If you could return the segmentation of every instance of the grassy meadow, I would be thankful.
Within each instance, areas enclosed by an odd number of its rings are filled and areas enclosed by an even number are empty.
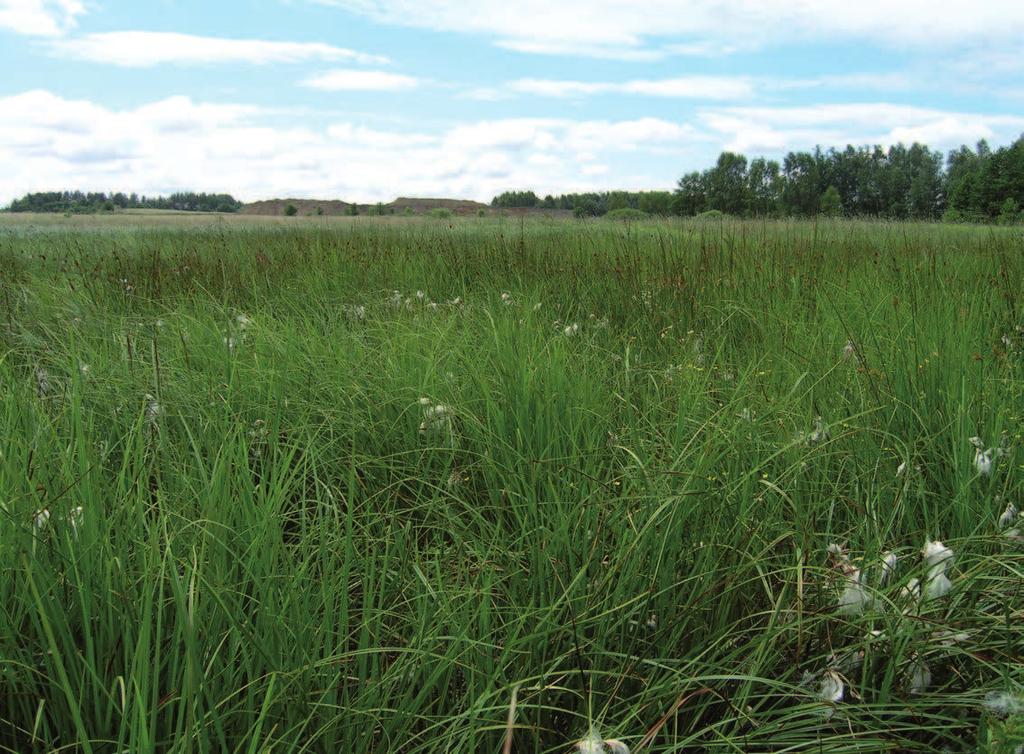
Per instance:
[[[38,217],[0,222],[0,752],[583,752],[1015,752],[1024,742],[1024,538],[1021,418],[1024,412],[1024,233],[1019,229],[855,222],[454,220],[356,219],[97,221]]]

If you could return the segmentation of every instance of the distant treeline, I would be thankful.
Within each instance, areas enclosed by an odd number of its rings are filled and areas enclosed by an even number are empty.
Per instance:
[[[809,216],[818,214],[893,218],[1012,223],[1024,220],[1024,135],[1012,144],[993,151],[984,140],[973,149],[963,146],[945,155],[922,144],[868,147],[791,152],[780,162],[759,157],[749,161],[744,155],[724,151],[713,168],[683,175],[674,192],[632,192],[618,191],[539,197],[531,191],[505,192],[492,201],[493,207],[525,207],[572,210],[577,216],[602,215],[620,209],[634,209],[652,214],[692,216],[711,210],[740,216]]]
[[[8,209],[12,212],[51,212],[88,213],[108,211],[119,209],[153,209],[187,211],[238,212],[243,204],[228,194],[212,194],[188,192],[175,193],[168,196],[149,197],[136,194],[70,191],[30,193],[13,201]]]

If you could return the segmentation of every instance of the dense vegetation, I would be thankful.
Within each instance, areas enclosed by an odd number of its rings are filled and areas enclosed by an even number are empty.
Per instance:
[[[12,202],[8,209],[12,212],[39,212],[90,213],[123,209],[149,209],[218,212],[238,212],[243,204],[228,194],[212,194],[188,192],[175,193],[168,196],[148,197],[135,194],[71,191],[30,193]]]
[[[3,224],[0,239],[0,419],[0,750],[19,752],[499,752],[565,752],[586,735],[621,739],[635,752],[1011,752],[1024,738],[1024,543],[1020,516],[1024,358],[1022,237],[1017,229],[861,222],[505,222],[474,220],[287,222],[277,227],[107,230]]]
[[[690,217],[711,210],[738,216],[811,216],[819,214],[904,219],[939,219],[1013,224],[1022,220],[1021,208],[1024,204],[1024,136],[1011,145],[992,151],[984,140],[973,150],[965,146],[948,154],[944,164],[942,154],[917,143],[909,146],[847,148],[788,153],[782,163],[764,158],[749,160],[742,155],[724,151],[714,167],[682,176],[673,196],[667,192],[612,192],[550,196],[541,200],[531,191],[506,192],[492,200],[496,207],[534,207],[571,210],[581,215],[603,215],[616,209],[631,208],[658,215],[676,214]]]

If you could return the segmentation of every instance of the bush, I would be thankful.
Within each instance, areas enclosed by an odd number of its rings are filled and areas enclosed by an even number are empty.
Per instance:
[[[1015,224],[1021,221],[1021,208],[1015,199],[1011,197],[1005,200],[1000,208],[1000,213],[997,219],[998,223],[1002,225],[1010,225]]]
[[[452,211],[446,208],[439,207],[430,210],[429,215],[434,218],[441,219],[448,219],[453,217]]]
[[[726,214],[721,211],[716,209],[713,209],[698,213],[695,218],[704,220],[721,219],[725,218]]]
[[[284,214],[289,217],[295,216],[298,212],[297,208],[294,204],[288,203],[284,210]]]
[[[649,217],[648,213],[642,211],[637,209],[629,208],[619,208],[609,211],[606,215],[607,218],[615,220],[635,220],[644,219]]]
[[[481,208],[477,210],[477,217],[486,217],[488,213],[487,212],[487,211]]]

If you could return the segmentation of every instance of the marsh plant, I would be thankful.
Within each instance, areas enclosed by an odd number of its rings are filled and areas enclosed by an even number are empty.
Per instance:
[[[0,750],[16,752],[599,752],[1011,752],[1022,742],[1024,612],[1020,422],[1024,412],[1024,366],[1016,351],[1024,263],[1019,230],[856,222],[508,221],[496,218],[329,224],[298,219],[273,225],[120,229],[5,225],[1,235],[0,402]]]

